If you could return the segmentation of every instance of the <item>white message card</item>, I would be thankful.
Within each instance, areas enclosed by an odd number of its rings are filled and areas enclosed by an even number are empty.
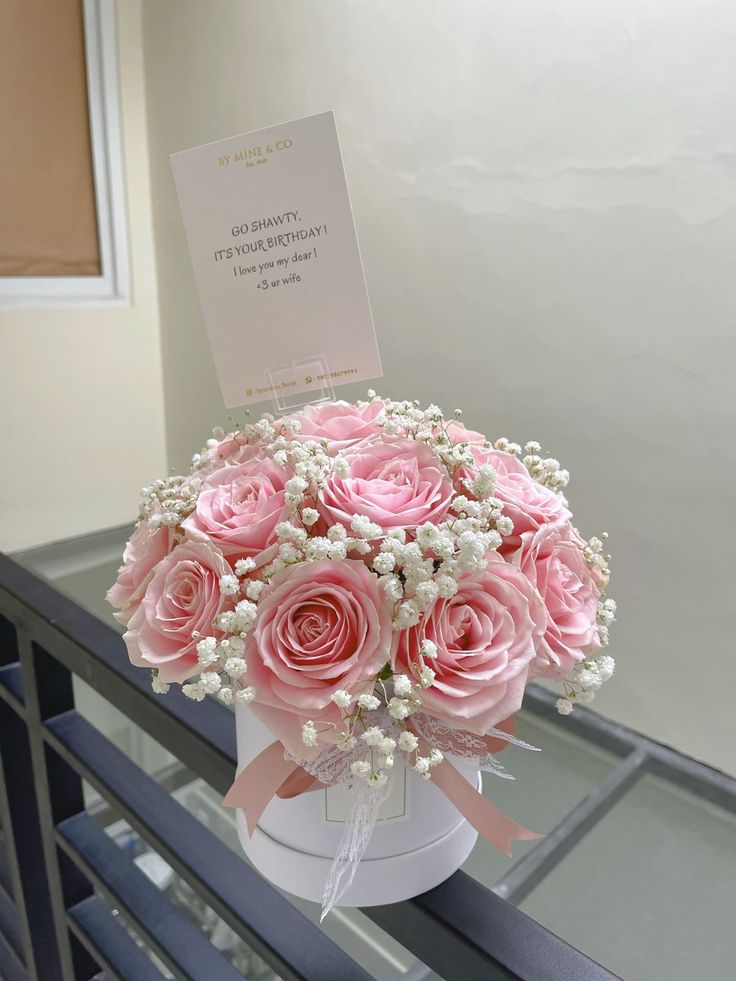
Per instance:
[[[226,406],[239,406],[269,399],[275,388],[292,395],[318,393],[335,385],[381,377],[381,366],[333,114],[326,112],[176,153],[171,159],[199,297]]]

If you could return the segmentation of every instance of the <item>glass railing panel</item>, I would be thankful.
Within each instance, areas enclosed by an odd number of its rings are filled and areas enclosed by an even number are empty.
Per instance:
[[[483,775],[483,793],[494,805],[524,826],[543,834],[551,830],[592,790],[607,776],[619,760],[594,745],[565,730],[564,721],[561,725],[549,724],[523,710],[517,716],[517,736],[539,748],[538,753],[511,746],[496,757],[514,777],[513,782],[487,773]],[[535,847],[535,842],[518,841],[513,843],[513,858],[509,859],[480,837],[477,844],[463,869],[490,889],[523,856]]]
[[[622,977],[639,981],[720,981],[733,977],[736,964],[736,934],[733,929],[736,906],[736,815],[659,776],[645,775],[521,903],[521,908],[538,921]]]

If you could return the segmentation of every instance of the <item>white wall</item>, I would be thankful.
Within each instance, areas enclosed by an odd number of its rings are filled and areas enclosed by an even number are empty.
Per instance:
[[[609,530],[620,619],[613,643],[620,670],[597,704],[601,711],[717,766],[734,771],[736,677],[733,652],[734,393],[733,386],[736,232],[736,9],[731,0],[622,0],[615,4],[570,0],[507,3],[500,0],[351,0],[216,2],[157,0],[144,6],[144,30],[154,204],[160,283],[170,461],[181,466],[224,412],[198,307],[168,161],[169,152],[330,107],[336,110],[386,375],[379,391],[465,407],[467,422],[492,434],[539,440],[574,473],[570,496],[583,531]]]
[[[0,439],[3,477],[0,483],[0,549],[10,551],[129,522],[135,517],[139,487],[166,469],[157,290],[153,247],[139,0],[119,3],[119,55],[133,285],[132,305],[113,308],[0,310]]]

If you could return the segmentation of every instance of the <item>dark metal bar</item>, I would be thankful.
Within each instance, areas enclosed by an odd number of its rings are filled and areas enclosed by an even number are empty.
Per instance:
[[[192,929],[191,921],[168,900],[134,864],[131,860],[87,814],[79,814],[61,823],[57,829],[58,840],[67,853],[99,888],[112,895],[115,904],[119,905],[135,930],[142,935],[172,973],[183,981],[238,981],[240,975],[198,929]]]
[[[0,697],[4,699],[19,715],[23,716],[24,712],[23,710],[24,700],[22,678],[20,666],[16,664],[10,664],[0,668]]]
[[[520,981],[611,981],[615,976],[462,872],[457,872],[437,888],[406,902],[390,906],[367,907],[362,911],[448,981],[499,981],[509,979]]]
[[[71,674],[49,654],[35,644],[23,628],[18,627],[18,643],[26,696],[26,722],[35,792],[36,821],[40,830],[41,847],[55,935],[55,962],[47,964],[48,975],[39,971],[39,981],[62,979],[66,981],[81,981],[98,973],[98,967],[76,940],[69,935],[65,914],[66,905],[78,902],[92,893],[91,885],[74,866],[57,853],[54,831],[54,823],[84,809],[81,779],[63,765],[62,761],[45,745],[42,735],[43,720],[51,714],[70,708],[74,705]],[[28,891],[34,893],[37,883],[29,881]],[[21,864],[21,873],[25,881],[27,869]],[[38,954],[39,946],[34,938],[34,951]]]
[[[20,920],[26,968],[30,975],[42,981],[57,981],[61,977],[49,888],[37,806],[31,751],[27,728],[22,719],[4,701],[0,700],[0,814],[4,834],[6,872],[3,883],[9,882]]]
[[[18,914],[10,898],[4,892],[0,892],[0,934],[5,938],[20,964],[24,965],[24,947],[21,935],[21,926]]]
[[[18,662],[18,645],[15,624],[5,617],[0,616],[0,697],[4,698],[14,709],[22,714],[24,698],[21,668]]]
[[[4,841],[0,839],[0,888],[10,900],[14,902],[14,890],[10,865],[10,860],[6,845]]]
[[[614,755],[625,756],[638,746],[640,737],[625,727],[603,717],[580,705],[576,705],[574,712],[562,720],[554,705],[559,695],[536,684],[530,684],[525,691],[523,708],[553,725],[561,727],[587,741],[597,745]]]
[[[11,947],[2,934],[0,934],[0,978],[3,981],[27,981],[28,976]]]
[[[702,799],[706,799],[732,813],[736,813],[736,779],[687,757],[665,746],[647,741],[647,751],[650,771],[671,781],[677,786],[686,788]]]
[[[633,751],[639,749],[645,750],[649,758],[648,766],[651,771],[667,778],[730,811],[736,811],[736,779],[654,740],[633,731],[582,706],[576,706],[574,713],[562,720],[554,706],[557,695],[533,683],[525,693],[524,708],[553,725],[576,734],[587,742],[595,744],[615,755],[627,756]]]
[[[18,661],[18,649],[16,629],[14,623],[5,617],[0,616],[0,667],[4,667]]]
[[[117,919],[98,897],[91,896],[70,909],[67,915],[69,926],[77,938],[114,981],[162,981],[163,977],[147,955],[135,942]],[[210,981],[218,981],[215,976]]]
[[[236,855],[78,714],[71,711],[47,721],[45,736],[50,745],[81,773],[160,854],[182,876],[188,880],[212,909],[285,979],[312,979],[318,981],[368,981],[369,975]]]
[[[645,750],[637,749],[620,764],[596,787],[531,851],[521,858],[493,888],[495,894],[515,904],[521,902],[532,890],[572,849],[597,821],[611,809],[640,777],[647,768],[648,756]]]

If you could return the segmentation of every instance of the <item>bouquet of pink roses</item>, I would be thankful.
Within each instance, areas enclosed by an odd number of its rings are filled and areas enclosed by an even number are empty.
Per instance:
[[[616,604],[604,596],[609,574],[601,539],[585,540],[575,528],[564,492],[569,475],[554,458],[544,458],[537,442],[522,447],[502,438],[493,443],[435,407],[380,399],[370,392],[367,402],[325,402],[275,420],[270,414],[227,435],[219,428],[194,460],[190,475],[159,479],[143,490],[139,522],[127,546],[118,579],[107,595],[127,629],[124,638],[132,663],[151,670],[154,690],[163,694],[175,682],[195,701],[210,695],[227,704],[246,704],[277,738],[281,759],[322,783],[345,782],[379,798],[399,763],[449,788],[446,754],[489,758],[499,739],[513,741],[509,720],[521,706],[525,686],[535,677],[557,678],[564,687],[557,709],[567,715],[576,701],[587,702],[613,671],[613,659],[603,653]]]

